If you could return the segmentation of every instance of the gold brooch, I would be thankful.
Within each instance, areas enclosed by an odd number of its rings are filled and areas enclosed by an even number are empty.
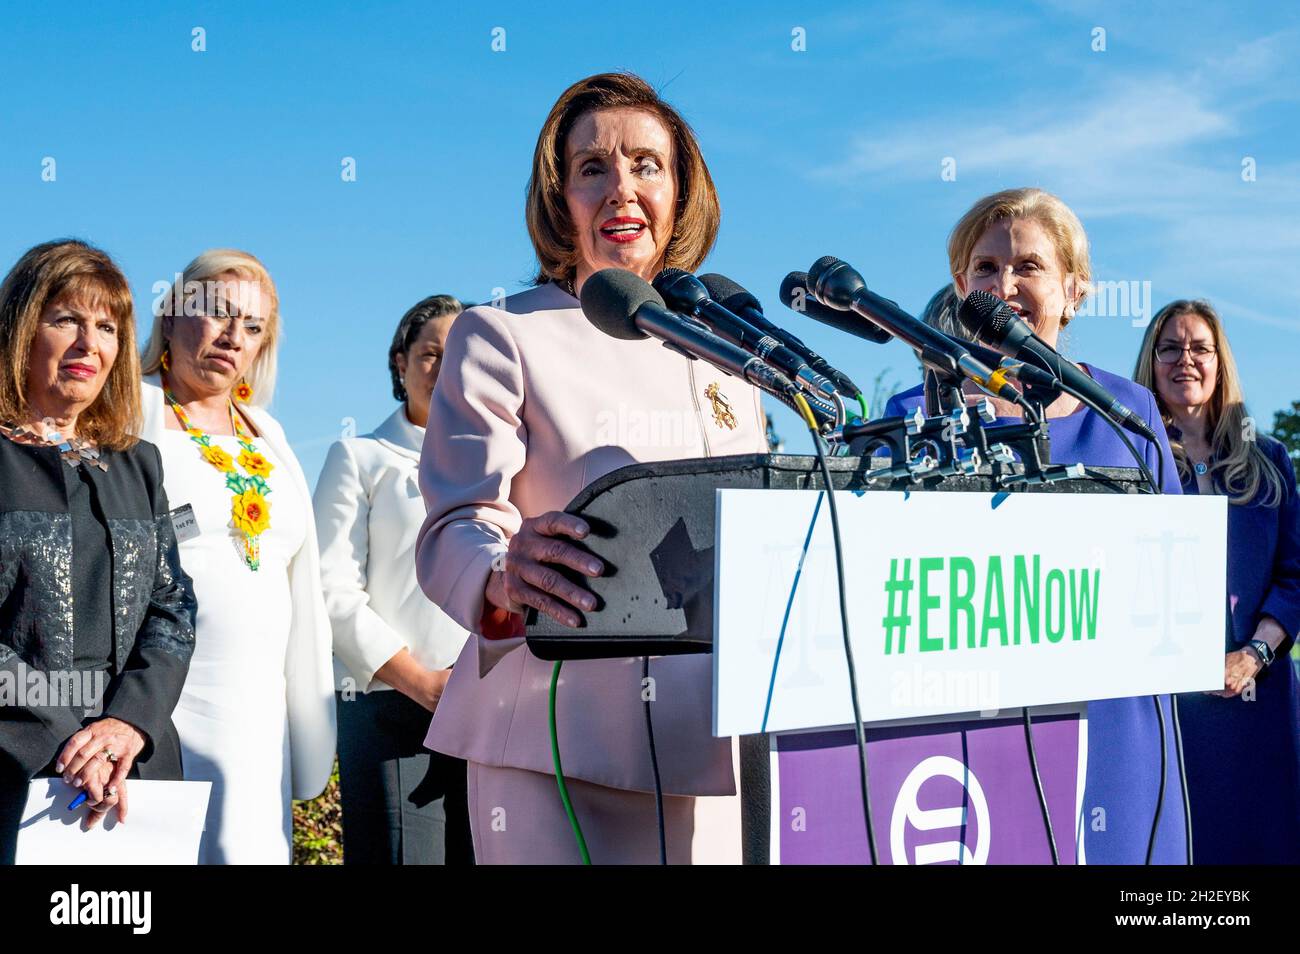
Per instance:
[[[716,382],[708,385],[703,393],[711,402],[714,421],[717,426],[733,430],[739,425],[731,405],[725,395],[721,393],[719,386]]]

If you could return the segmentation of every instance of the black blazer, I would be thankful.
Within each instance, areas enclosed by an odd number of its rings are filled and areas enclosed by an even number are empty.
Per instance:
[[[14,786],[43,772],[72,734],[96,718],[114,716],[137,727],[147,740],[131,774],[144,778],[181,779],[180,741],[170,718],[183,688],[194,645],[195,600],[190,577],[182,570],[164,489],[160,454],[153,444],[142,441],[125,452],[103,451],[107,472],[89,466],[92,510],[106,529],[110,545],[76,555],[78,569],[89,567],[111,581],[111,618],[102,618],[103,630],[92,635],[109,650],[102,713],[89,715],[82,709],[27,697],[24,705],[0,705],[0,781]],[[25,671],[70,672],[76,669],[73,638],[73,514],[63,471],[70,468],[53,447],[19,445],[0,435],[0,676],[15,682]]]

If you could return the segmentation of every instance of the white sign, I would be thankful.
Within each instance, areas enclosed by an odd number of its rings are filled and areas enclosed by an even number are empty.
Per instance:
[[[839,492],[835,495],[841,524],[850,631],[863,721],[872,722],[1102,699],[1222,688],[1225,622],[1226,499],[1221,496]],[[720,736],[853,724],[829,510],[824,493],[789,490],[718,490],[717,499],[714,734]]]

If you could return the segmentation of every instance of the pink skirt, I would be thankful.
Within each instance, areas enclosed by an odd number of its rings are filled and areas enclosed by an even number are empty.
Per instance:
[[[472,761],[468,763],[468,804],[476,863],[485,864],[579,864],[582,859],[553,775],[507,767],[494,767]],[[566,778],[566,785],[593,864],[659,864],[655,796],[651,793],[615,789],[581,780]],[[667,859],[670,864],[691,864],[695,797],[667,795],[664,800]]]

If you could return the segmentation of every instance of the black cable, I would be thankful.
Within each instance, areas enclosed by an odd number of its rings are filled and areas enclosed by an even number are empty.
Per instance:
[[[1067,359],[1036,334],[1032,332],[1032,337],[1043,346],[1047,355],[1055,356],[1055,362],[1049,359],[1044,361],[1042,366],[1058,380],[1060,390],[1071,395],[1098,413],[1107,424],[1116,432],[1137,462],[1140,469],[1148,483],[1156,494],[1163,493],[1163,456],[1156,446],[1160,482],[1157,484],[1145,462],[1122,429],[1111,417],[1109,413],[1101,408],[1098,404],[1064,382],[1063,369]]]
[[[1015,399],[1015,403],[1020,407],[1025,418],[1035,425],[1042,423],[1040,415],[1024,397],[1020,396]]]
[[[1124,432],[1123,428],[1113,420],[1107,412],[1080,392],[1063,383],[1061,389],[1075,398],[1096,412],[1107,425],[1116,433],[1135,460],[1141,473],[1154,494],[1163,494],[1162,484],[1157,483],[1145,461]],[[1163,456],[1158,454],[1158,458]]]
[[[1103,410],[1076,390],[1064,384],[1061,388],[1097,412],[1119,437],[1137,462],[1140,470],[1155,494],[1163,494],[1164,458],[1157,445],[1156,452],[1160,481],[1156,482],[1145,462],[1120,426]],[[1160,778],[1156,808],[1150,834],[1145,863],[1150,866],[1159,823],[1162,813],[1165,793],[1168,756],[1164,714],[1158,696],[1152,696],[1156,709],[1160,735]],[[1182,755],[1180,734],[1176,734],[1180,780],[1184,803],[1184,817],[1189,863],[1191,858],[1191,823],[1190,808],[1187,798],[1187,779]],[[1174,712],[1175,728],[1178,733],[1176,707]]]
[[[1144,478],[1155,494],[1163,494],[1164,459],[1157,445],[1156,450],[1160,480],[1156,481],[1146,463],[1122,429],[1103,409],[1078,391],[1062,383],[1062,389],[1098,413],[1119,437],[1135,460]],[[1146,864],[1150,866],[1164,801],[1168,757],[1164,715],[1158,696],[1151,696],[1156,706],[1160,736],[1160,779],[1156,809],[1153,819],[1146,856]],[[1185,767],[1182,757],[1180,738],[1176,738],[1181,786],[1184,797],[1184,816],[1190,864],[1191,840],[1191,824],[1190,809],[1187,799],[1187,785]],[[1175,725],[1177,731],[1177,717],[1175,708]]]
[[[645,695],[644,704],[646,726],[655,791],[655,796],[660,864],[667,866],[665,821],[662,786],[654,737],[651,709],[652,694],[646,693],[647,681],[649,677],[649,656],[644,656],[643,661],[643,676],[642,691]]]
[[[1167,742],[1165,736],[1165,722],[1163,710],[1158,695],[1151,697],[1155,704],[1157,714],[1160,736],[1160,780],[1156,808],[1152,824],[1146,856],[1145,865],[1151,865],[1159,822],[1162,814],[1166,785],[1167,763]]]
[[[1050,849],[1053,865],[1060,865],[1057,843],[1055,837],[1049,809],[1040,773],[1032,733],[1032,724],[1028,707],[1022,707],[1022,714],[1029,760]]]
[[[1180,784],[1183,804],[1185,835],[1187,847],[1187,864],[1191,867],[1194,863],[1192,821],[1189,796],[1183,751],[1177,694],[1170,694],[1177,762],[1179,767]]]
[[[843,563],[843,552],[833,482],[822,445],[821,437],[810,422],[811,414],[807,413],[803,415],[813,437],[815,450],[825,484],[831,519],[837,572],[839,605],[842,624],[843,642],[851,694],[851,699],[858,756],[861,793],[869,852],[872,865],[877,865],[877,855],[873,829],[864,728],[859,705],[856,671],[849,633],[845,573]]]
[[[1165,456],[1162,452],[1161,448],[1157,442],[1149,441],[1152,445],[1155,452],[1157,463],[1157,473],[1159,485],[1163,493],[1165,470]]]

